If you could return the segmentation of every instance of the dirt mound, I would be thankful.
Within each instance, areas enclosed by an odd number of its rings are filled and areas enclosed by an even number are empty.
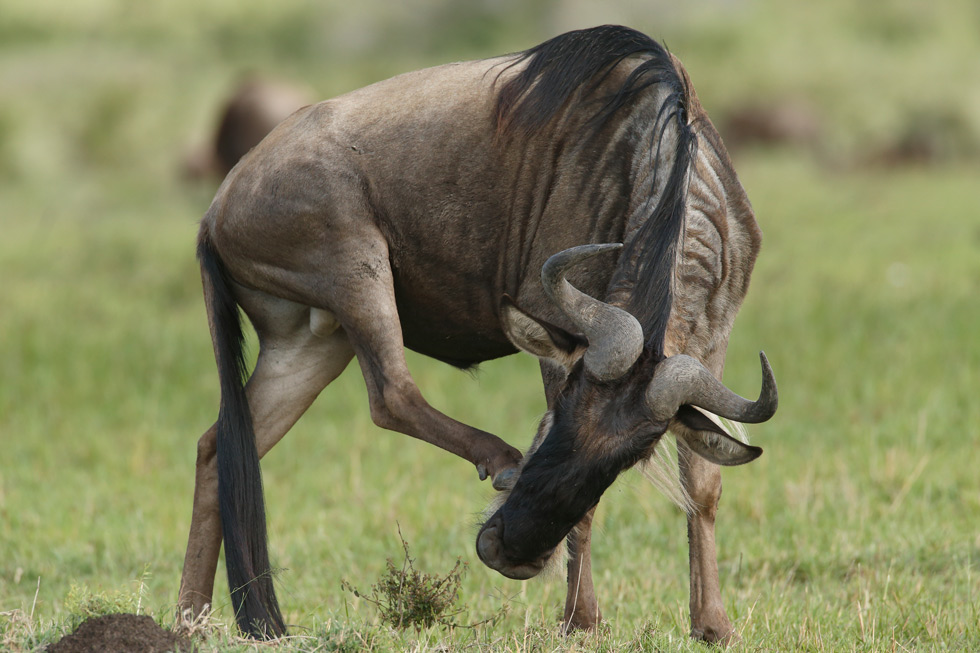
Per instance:
[[[112,614],[86,620],[71,634],[67,635],[47,649],[48,653],[167,653],[175,651],[186,652],[192,651],[190,641],[160,627],[151,617],[128,614]]]

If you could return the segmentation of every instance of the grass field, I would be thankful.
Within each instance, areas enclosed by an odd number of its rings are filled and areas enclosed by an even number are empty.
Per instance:
[[[781,406],[775,420],[751,431],[764,456],[749,466],[726,470],[718,530],[723,597],[747,650],[980,650],[980,345],[980,212],[977,205],[980,53],[975,6],[950,0],[944,11],[926,12],[913,3],[885,3],[872,15],[833,1],[799,16],[762,2],[670,11],[665,2],[663,27],[625,1],[594,21],[628,21],[665,40],[687,64],[709,113],[752,97],[806,97],[823,116],[826,136],[819,148],[737,152],[736,165],[765,233],[764,249],[729,349],[726,383],[746,395],[758,388],[757,350],[765,348],[780,380]],[[64,8],[36,0],[7,3],[0,26],[0,521],[0,650],[40,651],[92,611],[138,610],[171,625],[190,512],[196,439],[217,414],[217,383],[193,252],[196,224],[214,188],[181,182],[177,166],[187,146],[206,137],[218,99],[249,67],[309,83],[324,97],[420,65],[522,48],[571,25],[555,3],[475,3],[472,13],[433,0],[410,12],[368,2],[355,11],[336,4],[233,2],[150,4],[138,15],[121,2],[86,0]],[[636,473],[625,474],[602,500],[594,546],[596,584],[606,621],[598,636],[559,637],[556,627],[565,593],[562,578],[512,582],[483,567],[474,552],[475,525],[491,491],[465,462],[371,424],[362,382],[354,366],[332,385],[263,465],[274,563],[281,568],[280,597],[296,638],[280,645],[285,650],[703,650],[688,639],[687,541],[683,516]],[[487,364],[473,377],[413,355],[409,363],[427,400],[448,414],[526,447],[543,406],[535,361],[523,356]],[[397,633],[379,625],[374,608],[341,589],[341,580],[367,590],[402,551],[398,527],[423,571],[446,574],[460,556],[469,566],[462,585],[463,624],[497,617],[494,625]],[[937,130],[941,156],[929,166],[865,167],[855,162],[922,117]],[[266,649],[233,639],[227,588],[219,573],[214,636],[200,644],[206,650]],[[831,56],[812,56],[806,44],[833,44]]]

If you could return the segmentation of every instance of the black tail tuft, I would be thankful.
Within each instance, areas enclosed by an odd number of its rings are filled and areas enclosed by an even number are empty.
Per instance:
[[[251,416],[243,385],[246,372],[243,333],[239,309],[232,293],[227,273],[206,231],[203,227],[199,236],[198,253],[221,390],[221,400],[216,429],[219,504],[222,523],[228,581],[239,628],[248,635],[262,639],[284,635],[286,628],[275,595],[267,545],[264,501],[259,462]]]

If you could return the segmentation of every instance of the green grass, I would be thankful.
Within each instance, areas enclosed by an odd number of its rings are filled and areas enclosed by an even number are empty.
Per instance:
[[[968,38],[973,6],[949,0],[947,11],[920,15],[911,3],[890,3],[877,13],[834,2],[801,17],[774,3],[751,3],[733,13],[668,11],[657,29],[649,16],[630,21],[665,39],[687,64],[709,112],[754,97],[804,96],[824,110],[833,157],[777,152],[736,152],[736,164],[765,233],[764,248],[729,350],[726,382],[747,395],[758,387],[757,349],[765,348],[780,380],[781,408],[774,421],[751,431],[764,456],[747,467],[727,469],[718,530],[723,597],[747,650],[975,650],[980,648],[980,486],[976,473],[980,384],[980,266],[976,192],[980,163],[954,157],[934,168],[865,169],[839,158],[873,146],[936,105],[954,114],[967,143],[979,132],[975,80],[978,40]],[[309,82],[324,97],[419,65],[516,49],[548,36],[561,13],[550,3],[503,3],[507,12],[466,14],[441,2],[422,3],[410,16],[369,2],[355,12],[338,5],[174,2],[133,13],[124,3],[87,1],[54,11],[54,3],[9,2],[0,25],[0,363],[0,649],[39,650],[92,610],[139,609],[170,625],[189,520],[196,439],[217,414],[217,384],[193,251],[196,224],[214,189],[180,183],[177,166],[185,147],[204,138],[217,102],[242,69],[254,68]],[[352,365],[263,463],[272,551],[285,614],[296,636],[284,650],[428,650],[705,650],[688,639],[686,539],[683,516],[633,472],[608,491],[597,516],[594,574],[606,621],[598,637],[556,634],[565,590],[561,578],[512,582],[483,567],[474,552],[475,525],[491,491],[469,465],[404,436],[377,429],[370,421],[362,381]],[[543,406],[535,361],[523,356],[488,364],[474,377],[411,355],[409,363],[428,401],[448,414],[526,447]],[[506,614],[493,626],[396,633],[381,625],[373,606],[340,589],[342,580],[369,589],[402,553],[399,526],[420,571],[445,577],[460,556],[470,566],[460,588],[464,624]],[[227,586],[219,573],[213,634],[202,647],[222,651],[255,649],[233,638]],[[426,26],[445,15],[460,21],[457,33]],[[602,20],[630,20],[626,2]],[[812,43],[831,44],[828,56],[808,56]]]

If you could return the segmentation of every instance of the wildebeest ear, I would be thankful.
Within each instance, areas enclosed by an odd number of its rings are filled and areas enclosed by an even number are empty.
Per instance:
[[[678,411],[676,417],[681,426],[673,429],[674,433],[685,442],[692,451],[705,459],[718,465],[731,466],[745,464],[759,457],[763,452],[761,448],[746,444],[732,437],[720,426],[699,410],[690,406],[682,406]]]
[[[568,371],[579,360],[586,350],[588,343],[584,336],[571,333],[559,327],[533,317],[517,307],[510,295],[504,295],[501,308],[501,319],[504,332],[513,345],[525,352],[540,358],[558,362]]]

